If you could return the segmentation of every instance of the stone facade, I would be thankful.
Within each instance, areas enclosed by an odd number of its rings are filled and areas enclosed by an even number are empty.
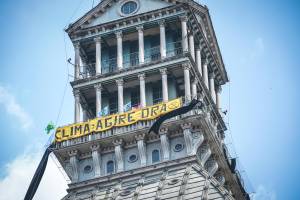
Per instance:
[[[204,102],[204,107],[196,107],[186,114],[167,120],[161,127],[158,135],[147,132],[155,120],[141,121],[128,126],[118,127],[57,143],[57,150],[54,152],[70,179],[68,194],[63,199],[81,200],[121,199],[246,199],[239,186],[237,178],[230,170],[228,159],[224,153],[225,146],[223,142],[226,127],[221,115],[221,88],[228,80],[227,76],[207,8],[191,0],[180,1],[132,0],[124,0],[118,1],[104,0],[66,30],[74,44],[75,55],[73,88],[75,101],[74,123],[112,114],[125,112],[132,109],[141,108],[181,97],[184,104],[189,103],[194,97]]]

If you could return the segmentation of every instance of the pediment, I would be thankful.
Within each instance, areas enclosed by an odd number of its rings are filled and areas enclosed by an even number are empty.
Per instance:
[[[127,2],[129,1],[133,1],[137,3],[137,10],[131,15],[135,15],[150,12],[150,11],[165,8],[173,5],[176,3],[173,3],[161,0],[121,0],[117,1],[107,0],[103,0],[103,1],[77,21],[70,26],[67,30],[67,31],[77,29],[75,28],[79,26],[82,28],[87,28],[95,26],[106,23],[124,18],[131,16],[130,14],[128,15],[124,15],[121,10],[122,5]]]

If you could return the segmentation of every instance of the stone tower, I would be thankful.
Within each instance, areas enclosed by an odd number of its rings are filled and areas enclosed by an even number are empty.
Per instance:
[[[54,153],[70,178],[68,193],[63,199],[86,200],[115,199],[172,199],[247,199],[247,195],[241,186],[239,176],[235,174],[224,143],[226,127],[222,117],[220,102],[221,88],[228,80],[215,34],[207,7],[191,0],[104,0],[66,29],[75,48],[74,79],[71,83],[74,95],[74,123],[57,129],[56,134],[56,143],[57,149]],[[201,100],[205,106],[195,108],[186,114],[172,118],[163,123],[158,134],[148,133],[149,128],[159,116],[189,103],[194,98]]]

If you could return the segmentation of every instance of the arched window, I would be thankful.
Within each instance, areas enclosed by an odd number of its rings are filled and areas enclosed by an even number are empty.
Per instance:
[[[108,161],[106,165],[106,168],[107,174],[110,174],[114,172],[114,162],[112,161]]]
[[[160,155],[159,150],[155,149],[157,150],[153,150],[152,153],[152,163],[155,163],[160,161]]]

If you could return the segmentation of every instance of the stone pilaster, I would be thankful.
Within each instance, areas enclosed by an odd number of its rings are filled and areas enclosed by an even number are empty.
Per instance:
[[[164,127],[160,129],[159,132],[161,142],[162,154],[162,160],[165,161],[170,159],[170,149],[169,140],[167,135],[168,129]]]
[[[94,144],[90,146],[90,147],[92,151],[93,164],[95,173],[95,177],[97,177],[101,176],[101,155],[99,151],[100,149],[100,145],[98,144]]]
[[[135,136],[136,142],[137,140],[138,152],[139,150],[140,163],[143,168],[144,165],[145,167],[147,163],[146,154],[146,145],[144,140],[145,138],[145,134],[139,134]]]
[[[70,156],[70,163],[72,167],[72,178],[71,176],[72,182],[77,182],[79,179],[78,164],[78,159],[77,157],[78,151],[75,149],[68,151],[68,155]]]
[[[124,165],[123,154],[123,150],[122,146],[123,144],[123,140],[121,139],[117,139],[113,141],[113,143],[115,147],[115,153],[117,165],[117,170],[115,171],[120,172],[124,171]]]
[[[183,131],[184,138],[187,151],[187,155],[191,155],[192,153],[192,145],[193,145],[192,141],[192,137],[191,128],[192,128],[191,123],[185,123],[181,125],[181,127]]]

